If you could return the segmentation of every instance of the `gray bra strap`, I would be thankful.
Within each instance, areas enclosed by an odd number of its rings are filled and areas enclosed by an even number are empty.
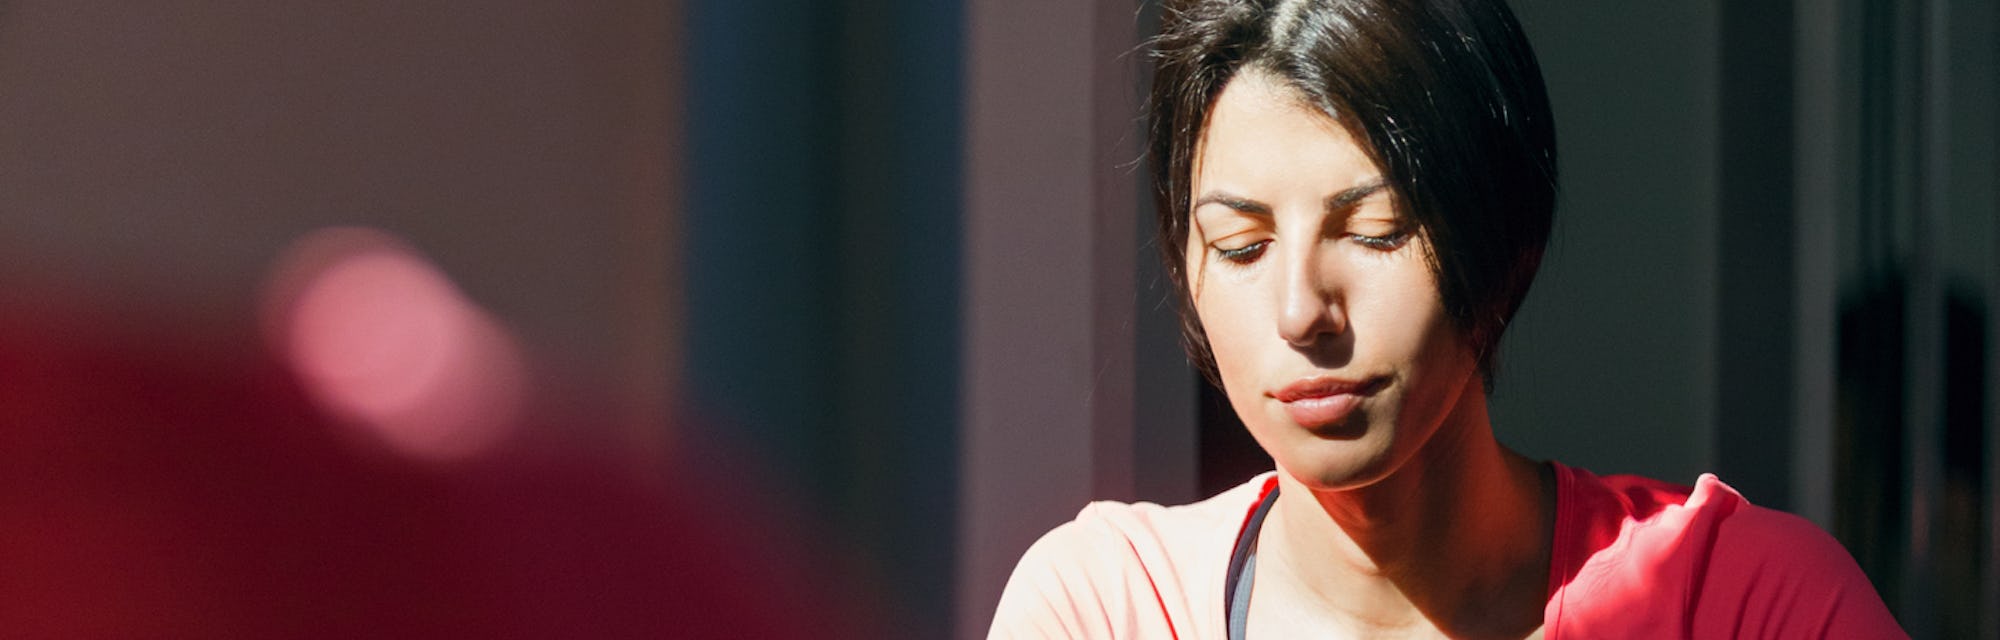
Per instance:
[[[1231,557],[1225,587],[1225,601],[1229,640],[1244,640],[1246,634],[1248,609],[1254,579],[1257,542],[1262,522],[1277,498],[1278,488],[1274,485],[1256,507],[1240,533]]]

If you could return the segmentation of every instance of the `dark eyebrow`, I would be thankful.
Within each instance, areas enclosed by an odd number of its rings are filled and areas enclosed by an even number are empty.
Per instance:
[[[1239,212],[1268,216],[1273,215],[1273,209],[1267,204],[1225,192],[1212,191],[1204,195],[1193,204],[1191,210],[1199,208],[1208,204],[1221,204]]]
[[[1384,190],[1387,184],[1380,178],[1376,178],[1367,183],[1343,190],[1328,198],[1324,205],[1326,211],[1331,212],[1343,211],[1352,208],[1362,200]]]
[[[1226,192],[1212,191],[1197,199],[1190,209],[1196,209],[1209,204],[1221,204],[1239,212],[1266,216],[1273,215],[1273,208],[1265,203]],[[1325,200],[1324,207],[1327,212],[1343,211],[1353,207],[1361,201],[1385,189],[1387,184],[1379,177],[1366,183],[1340,191]]]

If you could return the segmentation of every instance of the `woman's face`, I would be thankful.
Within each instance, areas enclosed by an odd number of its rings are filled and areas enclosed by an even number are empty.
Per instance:
[[[1231,405],[1280,468],[1311,488],[1337,490],[1366,486],[1400,467],[1436,433],[1469,385],[1476,385],[1474,357],[1442,307],[1434,277],[1426,261],[1430,246],[1398,208],[1375,165],[1342,127],[1263,72],[1247,69],[1227,84],[1213,109],[1194,163],[1192,224],[1186,254],[1191,292]]]

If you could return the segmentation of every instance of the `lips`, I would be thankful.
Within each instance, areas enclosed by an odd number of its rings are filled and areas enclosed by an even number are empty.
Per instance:
[[[1387,380],[1381,378],[1357,381],[1330,377],[1314,377],[1301,380],[1268,394],[1284,405],[1284,409],[1294,422],[1307,429],[1315,429],[1338,423],[1352,413],[1362,400],[1378,391]]]

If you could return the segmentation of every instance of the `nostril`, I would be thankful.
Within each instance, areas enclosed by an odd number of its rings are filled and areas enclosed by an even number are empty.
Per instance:
[[[1306,304],[1288,304],[1280,323],[1280,333],[1289,344],[1301,347],[1311,346],[1335,328],[1330,322],[1331,318],[1324,304],[1304,303]]]
[[[1279,330],[1286,341],[1295,346],[1304,347],[1311,346],[1327,335],[1339,333],[1341,324],[1331,301],[1315,292],[1300,292],[1300,294],[1288,296],[1281,314]]]
[[[1302,348],[1311,347],[1328,338],[1339,336],[1347,330],[1345,316],[1337,300],[1317,296],[1292,299],[1287,302],[1279,323],[1280,334],[1291,345]]]

